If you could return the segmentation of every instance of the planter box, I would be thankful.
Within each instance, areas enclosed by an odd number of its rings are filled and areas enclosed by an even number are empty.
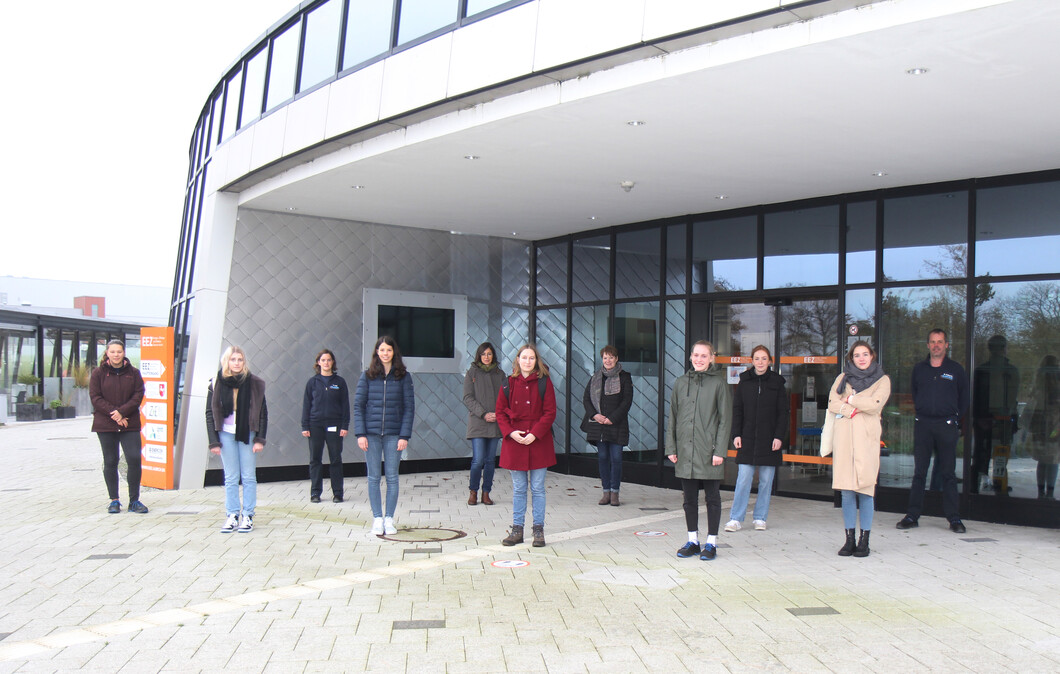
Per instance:
[[[77,416],[88,416],[93,414],[93,410],[88,389],[86,388],[74,388],[74,403]]]
[[[72,406],[63,406],[55,409],[56,417],[58,419],[71,419],[76,418],[76,407]]]
[[[41,410],[41,420],[54,420],[56,417],[56,409],[49,407]]]
[[[38,421],[42,420],[42,416],[43,410],[41,404],[37,403],[20,403],[16,405],[16,420],[20,422],[27,421]]]

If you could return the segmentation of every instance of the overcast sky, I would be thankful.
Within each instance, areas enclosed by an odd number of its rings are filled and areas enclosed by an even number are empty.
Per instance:
[[[171,3],[119,0],[103,3],[79,0],[5,2],[0,45],[0,83],[5,103],[0,108],[0,126],[3,130],[3,209],[0,213],[0,275],[162,286],[172,285],[182,213],[190,137],[207,96],[242,50],[297,4],[296,0],[183,0]]]

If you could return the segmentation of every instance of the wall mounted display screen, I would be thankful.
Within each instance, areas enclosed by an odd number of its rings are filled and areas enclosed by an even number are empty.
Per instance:
[[[470,357],[466,352],[467,336],[467,297],[460,295],[364,288],[363,292],[362,369],[370,362],[372,349],[379,336],[390,335],[396,340],[406,366],[412,373],[463,373]]]

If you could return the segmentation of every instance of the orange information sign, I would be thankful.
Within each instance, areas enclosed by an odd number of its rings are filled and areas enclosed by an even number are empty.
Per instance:
[[[751,364],[753,359],[749,356],[717,356],[714,361],[719,364],[726,365]]]
[[[783,364],[837,364],[838,360],[836,356],[781,356],[779,361]]]
[[[145,385],[145,395],[140,407],[142,450],[142,485],[162,489],[173,489],[174,477],[173,442],[172,434],[174,407],[173,372],[172,368],[174,349],[172,326],[140,329],[140,369]]]

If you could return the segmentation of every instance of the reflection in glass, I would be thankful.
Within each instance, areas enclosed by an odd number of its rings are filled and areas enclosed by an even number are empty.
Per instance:
[[[600,362],[599,351],[607,344],[608,310],[606,306],[572,307],[572,319],[570,329],[571,351],[571,360],[569,377],[572,394],[572,452],[596,453],[596,448],[586,442],[584,434],[579,427],[583,411],[582,398],[585,388]]]
[[[579,302],[608,299],[610,274],[610,236],[605,234],[579,238],[575,238],[573,245],[573,273],[572,302]]]
[[[667,228],[666,261],[666,295],[672,295],[683,294],[687,293],[686,282],[687,241],[686,237],[687,225],[682,224],[678,225],[672,225]]]
[[[1051,273],[1057,272],[1056,251],[1060,250],[1060,182],[1045,183],[978,190],[977,194],[976,227],[976,276],[1018,274]]]
[[[623,368],[631,374],[634,392],[633,401],[628,417],[630,436],[628,448],[624,455],[624,461],[655,463],[658,458],[659,439],[657,434],[658,418],[659,370],[658,364],[659,302],[620,304],[615,306],[612,343],[619,350],[619,360]],[[598,354],[597,368],[601,362]]]
[[[394,9],[393,0],[349,0],[349,5],[342,68],[348,69],[386,52],[390,47]]]
[[[478,13],[505,3],[509,0],[468,0],[467,3],[466,16],[471,17]]]
[[[828,206],[769,214],[765,216],[764,243],[764,287],[769,288],[779,288],[797,286],[833,285],[838,282],[839,220],[839,206]]]
[[[263,93],[268,49],[263,49],[248,61],[246,68],[246,77],[244,85],[243,102],[240,115],[240,128],[259,117],[262,111]]]
[[[342,4],[341,0],[329,0],[306,15],[306,33],[298,91],[304,91],[335,74],[337,62]]]
[[[564,304],[567,300],[567,242],[561,242],[537,247],[537,295],[536,299],[538,305]]]
[[[238,111],[240,91],[242,79],[242,70],[237,71],[226,81],[224,99],[223,128],[221,132],[220,143],[227,139],[236,131],[236,123],[238,119]]]
[[[872,282],[876,280],[876,202],[862,202],[847,205],[846,282],[851,284]]]
[[[398,28],[398,45],[403,44],[433,31],[454,23],[457,18],[457,10],[458,4],[448,0],[402,0],[400,7],[400,16]]]
[[[884,274],[887,280],[909,280],[965,277],[967,273],[968,200],[965,191],[934,195],[886,199],[884,206]]]
[[[616,298],[658,296],[661,270],[660,241],[660,231],[656,228],[646,230],[619,232],[616,236],[615,292]]]
[[[875,291],[871,289],[849,290],[845,295],[845,308],[844,333],[846,337],[846,345],[840,352],[844,353],[859,339],[865,340],[877,348],[875,325]]]
[[[914,365],[928,357],[927,344],[928,332],[938,327],[947,332],[950,347],[948,356],[969,370],[964,360],[965,348],[965,288],[961,285],[888,289],[884,291],[880,315],[880,340],[879,351],[882,364],[892,383],[892,393],[882,415],[883,434],[882,441],[886,443],[889,456],[881,457],[880,485],[909,488],[913,475],[913,436],[914,412],[911,389],[911,373]],[[956,477],[963,478],[963,443],[958,443]]]
[[[737,218],[693,223],[692,277],[692,289],[693,293],[721,291],[748,290],[757,288],[757,225],[754,215]]]
[[[266,109],[270,110],[285,101],[293,97],[295,90],[295,79],[301,27],[300,23],[295,23],[274,39],[272,47],[272,56],[269,73],[268,91]]]

